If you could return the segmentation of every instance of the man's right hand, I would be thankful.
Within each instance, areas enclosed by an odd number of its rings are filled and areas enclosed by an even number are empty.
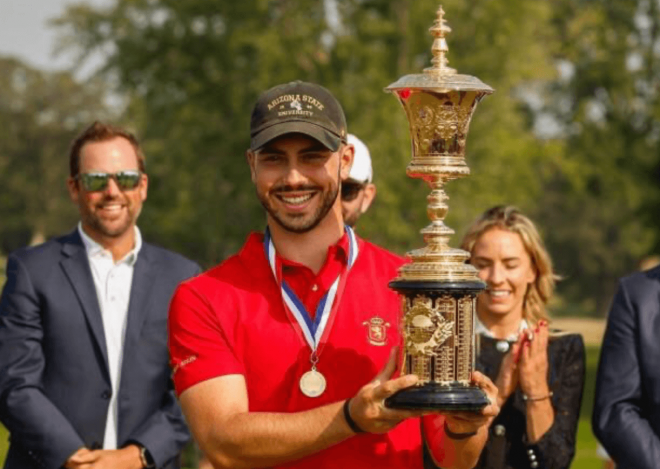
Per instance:
[[[90,450],[86,448],[81,448],[69,457],[64,467],[67,469],[90,469],[94,468],[105,469],[142,469],[143,465],[140,456],[140,449],[135,445],[129,445],[123,448],[115,450]]]
[[[394,379],[389,379],[395,371],[398,354],[398,347],[393,347],[388,362],[374,380],[361,388],[357,395],[350,400],[349,409],[350,415],[359,428],[368,433],[386,433],[407,418],[419,417],[429,412],[421,411],[412,411],[387,408],[384,403],[385,399],[399,391],[415,384],[419,379],[414,375],[407,375]]]

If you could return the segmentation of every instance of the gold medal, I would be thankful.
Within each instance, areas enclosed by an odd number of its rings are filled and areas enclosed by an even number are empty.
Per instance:
[[[313,368],[301,376],[299,383],[300,388],[303,394],[312,398],[320,396],[326,390],[326,381],[323,375],[314,368]]]

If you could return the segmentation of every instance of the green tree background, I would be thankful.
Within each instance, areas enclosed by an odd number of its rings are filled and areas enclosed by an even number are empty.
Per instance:
[[[111,115],[99,98],[107,89],[97,78],[84,84],[77,83],[70,73],[48,73],[33,69],[15,59],[0,57],[0,187],[0,252],[7,252],[27,243],[44,241],[46,236],[69,229],[77,219],[68,199],[66,184],[68,173],[67,149],[71,140],[83,125],[95,118],[107,118]]]
[[[264,222],[245,163],[250,112],[258,93],[276,84],[296,79],[318,82],[333,91],[345,107],[350,129],[371,147],[378,190],[376,203],[358,228],[363,236],[402,254],[422,244],[418,231],[426,224],[424,183],[404,176],[410,156],[410,138],[403,110],[383,89],[404,74],[418,73],[429,64],[431,38],[428,32],[438,6],[437,0],[243,0],[235,3],[204,0],[116,0],[110,8],[96,8],[83,4],[71,6],[53,24],[60,31],[60,48],[78,54],[80,64],[99,50],[108,59],[92,81],[77,84],[69,75],[51,76],[9,60],[1,61],[3,86],[0,90],[0,170],[3,186],[0,204],[2,250],[60,233],[75,224],[76,214],[64,192],[66,143],[92,118],[110,118],[137,131],[146,149],[151,185],[141,225],[148,239],[181,252],[209,267],[239,249],[248,231],[262,229]],[[450,65],[491,85],[497,92],[480,103],[472,123],[466,152],[473,176],[447,185],[451,209],[446,223],[456,229],[455,246],[467,225],[492,204],[510,203],[518,206],[537,221],[564,281],[560,283],[554,314],[604,315],[618,277],[637,268],[640,261],[658,251],[660,228],[656,215],[660,201],[659,11],[657,2],[646,0],[550,0],[545,2],[476,0],[447,0],[442,3],[453,32],[448,36]],[[25,103],[18,112],[14,105],[17,67],[34,78],[23,92]],[[103,103],[108,93],[122,105],[120,114]]]

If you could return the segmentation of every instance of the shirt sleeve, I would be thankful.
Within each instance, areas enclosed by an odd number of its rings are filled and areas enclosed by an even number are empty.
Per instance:
[[[444,431],[444,425],[445,419],[444,415],[426,415],[421,418],[422,424],[422,430],[424,443],[424,455],[425,459],[430,457],[433,463],[428,462],[425,467],[441,467],[442,464],[447,462],[446,459],[447,458]]]
[[[655,369],[644,364],[654,362],[649,357],[657,356],[657,328],[659,316],[657,286],[649,284],[637,275],[621,282],[612,302],[600,354],[592,419],[593,432],[616,463],[630,467],[657,467],[660,456],[660,437],[652,420],[657,414],[657,384],[657,364]]]
[[[525,455],[523,456],[530,464],[537,460],[540,466],[548,469],[569,467],[575,455],[577,433],[586,372],[586,359],[584,343],[581,335],[572,334],[566,337],[565,354],[559,366],[553,365],[552,373],[558,376],[551,388],[553,394],[551,402],[555,410],[554,422],[548,431],[535,443],[528,442],[526,433],[523,437]]]
[[[234,354],[233,339],[227,335],[220,318],[216,303],[212,302],[190,282],[185,282],[178,287],[170,305],[168,334],[171,366],[173,371],[173,379],[177,395],[181,395],[185,390],[203,381],[217,377],[232,374],[244,374],[244,365]],[[223,307],[231,308],[231,302],[223,302]]]

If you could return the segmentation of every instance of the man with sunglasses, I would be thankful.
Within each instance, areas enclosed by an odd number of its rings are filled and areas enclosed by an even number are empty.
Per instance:
[[[348,134],[347,139],[348,143],[354,146],[354,160],[348,178],[342,181],[341,190],[341,197],[343,217],[345,223],[350,227],[354,227],[360,217],[367,211],[375,197],[376,193],[376,186],[372,182],[373,173],[370,154],[366,145],[358,138],[352,134]]]
[[[80,212],[80,222],[73,232],[35,247],[22,249],[8,256],[7,279],[0,301],[0,418],[12,436],[5,464],[6,469],[67,468],[179,468],[178,455],[190,436],[172,389],[167,348],[167,306],[177,284],[199,272],[199,266],[181,256],[144,242],[136,223],[147,195],[148,181],[143,153],[135,137],[122,129],[96,122],[74,140],[70,154],[69,194]]]
[[[383,401],[398,390],[415,384],[415,375],[395,376],[400,317],[400,298],[387,287],[403,259],[357,237],[351,228],[344,225],[339,194],[341,181],[348,176],[355,148],[347,142],[346,123],[342,108],[329,91],[318,85],[298,81],[277,86],[261,94],[252,112],[251,141],[247,159],[257,196],[266,211],[266,232],[251,234],[240,252],[218,266],[178,287],[170,306],[169,331],[174,383],[190,428],[214,467],[282,467],[302,469],[422,468],[423,463],[420,412],[386,409]],[[497,412],[496,403],[485,408],[483,414],[430,415],[423,425],[429,447],[443,467],[473,467],[486,440],[488,423]],[[473,379],[495,400],[497,389],[486,377],[476,372]]]

